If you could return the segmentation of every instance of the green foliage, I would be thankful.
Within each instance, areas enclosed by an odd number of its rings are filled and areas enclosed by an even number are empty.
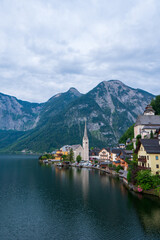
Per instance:
[[[138,164],[138,154],[134,153],[133,154],[133,160],[132,164]]]
[[[116,169],[117,174],[120,170],[124,170],[122,166],[118,165],[116,168]]]
[[[128,138],[133,139],[134,137],[134,124],[127,129],[127,130],[122,136],[119,140],[119,143],[124,143],[125,145]]]
[[[128,182],[131,182],[131,170],[129,170],[127,174],[127,178]]]
[[[160,95],[158,95],[158,97],[157,95],[155,99],[152,99],[151,104],[153,108],[155,111],[156,115],[160,115]]]
[[[66,155],[62,155],[62,157],[63,161],[67,161],[68,160],[68,156]]]
[[[124,161],[129,164],[132,162],[128,159],[128,158],[127,156]]]
[[[150,170],[142,170],[140,171],[139,171],[136,178],[137,180],[137,185],[140,185],[143,190],[147,190],[155,188],[159,185],[160,185],[160,179],[158,175],[152,175]]]
[[[137,179],[136,178],[139,170],[138,167],[138,163],[137,163],[138,161],[137,154],[132,154],[134,155],[133,157],[133,161],[130,161],[128,167],[129,176],[127,176],[128,181],[132,183],[132,184],[136,184],[137,183]]]
[[[7,130],[9,131],[4,130],[0,130],[0,148],[5,148],[12,144],[22,137],[24,134],[25,136],[25,132],[21,131]]]
[[[136,178],[137,180],[137,185],[140,185],[143,190],[148,190],[152,188],[153,188],[152,178],[151,175],[151,171],[149,170],[141,170],[143,171],[139,171]]]
[[[157,194],[159,195],[160,193],[160,187],[159,185],[156,189]]]
[[[108,167],[116,171],[116,166],[112,164],[107,165],[110,166]]]
[[[134,146],[133,148],[133,143],[130,144],[126,146],[126,150],[133,150]]]
[[[160,185],[160,179],[159,175],[154,175],[152,176],[153,184],[154,189],[155,188]]]
[[[44,154],[42,157],[41,155],[39,159],[42,160],[51,159],[55,159],[55,158],[54,154]]]
[[[141,135],[140,134],[136,136],[136,147],[138,145],[140,138],[141,140]]]
[[[151,139],[155,138],[154,137],[153,132],[151,129],[150,138]]]
[[[74,153],[72,148],[71,148],[69,153],[68,156],[68,160],[71,162],[75,161],[74,160]]]
[[[76,158],[76,161],[79,163],[82,159],[82,158],[79,154]]]

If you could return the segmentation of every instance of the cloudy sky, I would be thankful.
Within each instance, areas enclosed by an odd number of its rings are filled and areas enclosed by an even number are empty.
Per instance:
[[[101,81],[113,79],[118,79],[132,87],[141,88],[155,94],[160,94],[160,17],[160,0],[154,0],[58,0],[0,0],[0,92],[15,96],[20,99],[37,102],[42,102],[47,100],[56,93],[65,91],[72,87],[77,88],[80,92],[85,93],[93,88]]]

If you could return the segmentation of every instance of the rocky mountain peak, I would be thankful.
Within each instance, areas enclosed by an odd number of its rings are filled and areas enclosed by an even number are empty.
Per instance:
[[[68,93],[72,93],[76,96],[78,96],[78,97],[82,95],[76,88],[72,87],[68,90]]]

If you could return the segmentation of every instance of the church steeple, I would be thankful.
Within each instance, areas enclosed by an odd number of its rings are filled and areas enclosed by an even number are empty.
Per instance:
[[[84,132],[83,143],[83,147],[84,153],[83,160],[88,161],[89,161],[89,142],[87,134],[87,132],[86,119],[85,120],[85,125]]]
[[[85,123],[84,136],[85,139],[88,139],[87,133],[86,120],[85,118]]]

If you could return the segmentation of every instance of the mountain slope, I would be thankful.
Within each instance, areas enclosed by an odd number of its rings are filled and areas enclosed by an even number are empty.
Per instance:
[[[36,151],[49,151],[55,148],[61,147],[64,144],[74,144],[81,143],[83,134],[84,123],[84,119],[87,118],[88,133],[91,146],[103,147],[107,145],[115,145],[120,137],[125,131],[130,126],[134,123],[138,115],[142,113],[145,107],[151,100],[154,96],[151,94],[139,89],[133,89],[116,80],[112,80],[107,82],[105,81],[86,94],[78,97],[67,105],[57,113],[52,114],[53,110],[51,110],[47,121],[41,120],[35,129],[28,133],[28,135],[22,137],[19,142],[11,146],[10,150],[14,151],[17,150],[19,151],[25,148]]]
[[[44,104],[32,103],[28,102],[19,100],[17,98],[0,93],[0,129],[3,130],[12,130],[25,131],[31,129],[35,127],[38,120],[38,117],[43,105]]]
[[[57,94],[51,98],[45,103],[44,104],[42,109],[40,113],[38,125],[41,126],[45,124],[46,124],[46,122],[54,116],[58,114],[59,112],[64,111],[64,110],[68,105],[69,104],[81,96],[83,95],[78,91],[78,90],[74,88],[70,88],[67,92]]]

